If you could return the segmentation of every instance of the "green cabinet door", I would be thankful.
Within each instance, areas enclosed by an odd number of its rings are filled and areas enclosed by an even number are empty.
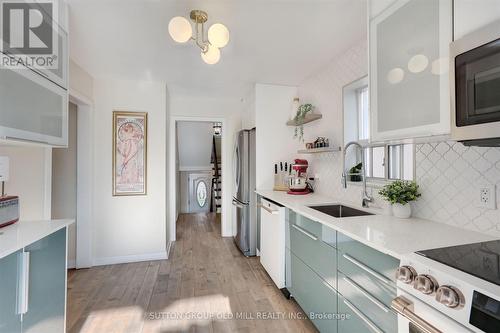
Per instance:
[[[21,250],[1,259],[0,260],[0,333],[21,333],[21,317],[18,313],[17,305],[18,279],[18,270],[20,262]]]
[[[325,333],[333,333],[337,332],[337,321],[334,316],[337,314],[337,294],[336,290],[320,277],[296,256],[292,252],[291,259],[292,295],[320,332]]]
[[[338,333],[385,333],[381,329],[357,308],[354,305],[339,294],[338,298],[339,304],[339,314],[345,315],[345,318],[338,321]]]
[[[26,313],[23,317],[23,333],[53,333],[64,332],[65,328],[65,302],[66,280],[66,227],[26,247],[24,251],[29,253],[29,257],[28,308]]]

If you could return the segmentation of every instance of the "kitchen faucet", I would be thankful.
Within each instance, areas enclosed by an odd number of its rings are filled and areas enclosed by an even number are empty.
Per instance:
[[[342,174],[342,184],[344,188],[347,188],[347,176],[348,172],[345,166],[346,162],[346,154],[347,150],[351,145],[355,145],[361,149],[361,162],[362,170],[363,188],[363,192],[362,207],[368,207],[369,203],[373,202],[373,197],[369,195],[367,191],[366,180],[365,158],[364,155],[363,146],[359,143],[355,141],[351,141],[345,145],[343,152],[343,164],[344,168]]]

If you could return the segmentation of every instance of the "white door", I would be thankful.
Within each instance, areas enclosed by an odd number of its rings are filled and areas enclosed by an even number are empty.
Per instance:
[[[188,176],[189,196],[189,212],[192,213],[209,212],[210,208],[211,192],[211,180],[212,176],[211,173],[193,173]]]

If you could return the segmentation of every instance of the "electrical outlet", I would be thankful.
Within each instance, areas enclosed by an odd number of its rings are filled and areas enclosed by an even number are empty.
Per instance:
[[[479,187],[479,199],[478,206],[481,207],[491,209],[496,209],[496,188],[493,184],[493,186],[483,186]]]

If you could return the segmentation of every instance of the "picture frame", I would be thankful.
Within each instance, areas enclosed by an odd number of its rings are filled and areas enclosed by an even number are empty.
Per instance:
[[[113,196],[134,196],[147,194],[147,136],[148,116],[147,112],[113,111],[112,130],[113,135],[112,146],[112,192]]]

